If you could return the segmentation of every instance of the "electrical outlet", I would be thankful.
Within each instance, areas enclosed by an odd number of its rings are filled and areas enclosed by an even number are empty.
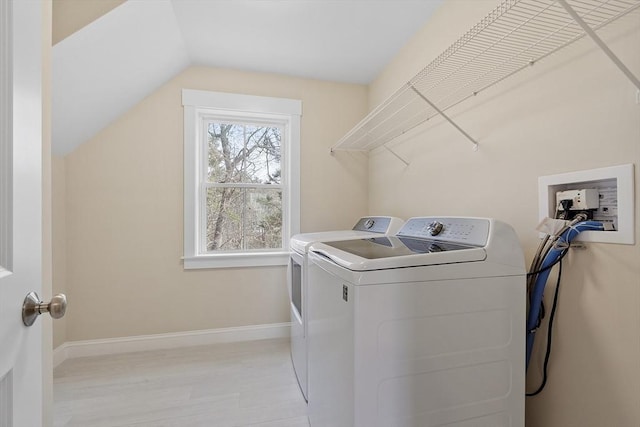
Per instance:
[[[594,210],[599,208],[599,201],[600,197],[598,189],[583,189],[581,190],[572,190],[558,191],[556,194],[556,203],[558,211],[563,211],[564,209],[560,203],[562,200],[571,200],[572,204],[569,210],[571,211]]]

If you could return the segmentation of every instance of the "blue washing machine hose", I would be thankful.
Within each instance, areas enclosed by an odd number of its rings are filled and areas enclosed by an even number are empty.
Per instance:
[[[544,291],[548,278],[552,268],[561,258],[567,251],[572,240],[576,237],[583,231],[604,230],[604,226],[601,222],[593,221],[583,221],[572,226],[562,233],[552,248],[545,257],[542,263],[530,294],[530,307],[527,319],[526,332],[526,367],[528,368],[535,338],[535,334],[539,325],[541,311]]]

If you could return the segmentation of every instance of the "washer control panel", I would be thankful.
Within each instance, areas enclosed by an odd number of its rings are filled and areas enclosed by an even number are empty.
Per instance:
[[[388,230],[391,222],[391,217],[363,217],[357,222],[353,228],[353,230],[358,231],[366,231],[385,234]]]
[[[489,229],[490,223],[488,219],[477,218],[439,217],[416,217],[408,220],[397,234],[397,236],[446,241],[476,246],[486,246],[489,234]]]

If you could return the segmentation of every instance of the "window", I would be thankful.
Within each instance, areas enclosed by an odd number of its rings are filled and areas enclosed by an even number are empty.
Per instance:
[[[301,101],[295,100],[190,90],[185,89],[182,94],[184,111],[184,268],[236,267],[243,266],[286,265],[288,261],[288,244],[290,236],[299,231],[299,149]]]

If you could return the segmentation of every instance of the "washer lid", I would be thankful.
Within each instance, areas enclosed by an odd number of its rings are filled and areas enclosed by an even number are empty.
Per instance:
[[[374,216],[370,217],[361,217],[351,230],[342,230],[307,233],[296,234],[290,240],[290,246],[292,250],[301,254],[306,254],[312,243],[319,242],[356,239],[385,234],[394,234],[399,231],[404,223],[401,219],[395,217],[385,216]]]
[[[330,241],[349,240],[365,238],[376,234],[367,231],[347,230],[335,230],[337,231],[332,231],[298,234],[293,236],[290,241],[290,248],[295,251],[301,254],[307,253],[309,248],[313,243],[318,242]]]
[[[309,250],[325,256],[335,263],[350,270],[362,271],[454,263],[480,261],[485,260],[487,256],[484,248],[456,243],[396,236],[337,241],[313,244]]]

